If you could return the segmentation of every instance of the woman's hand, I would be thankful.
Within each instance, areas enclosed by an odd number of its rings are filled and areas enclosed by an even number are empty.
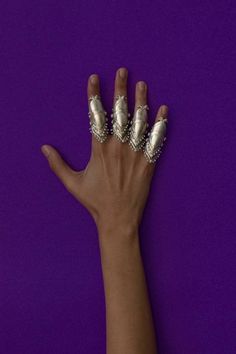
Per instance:
[[[74,171],[62,158],[55,148],[49,145],[42,145],[42,151],[46,156],[52,170],[58,177],[72,195],[87,208],[96,223],[98,230],[108,230],[121,225],[123,229],[132,230],[137,228],[140,223],[147,198],[153,173],[155,167],[155,163],[151,163],[146,159],[142,150],[138,151],[132,150],[128,142],[121,142],[113,135],[109,134],[106,140],[101,144],[92,133],[91,155],[90,159],[85,169],[80,171]],[[114,103],[117,95],[127,95],[127,79],[128,73],[126,68],[120,68],[116,73],[114,95]],[[147,85],[142,80],[136,84],[135,97],[135,103],[134,112],[138,106],[147,104]],[[89,77],[87,90],[88,98],[95,95],[100,95],[99,76],[94,74]],[[156,122],[161,117],[167,118],[168,107],[164,105],[159,108],[156,118]]]
[[[143,82],[137,82],[136,89],[135,112],[131,129],[128,135],[127,110],[127,103],[125,98],[127,93],[127,71],[124,67],[116,72],[113,112],[113,135],[107,135],[106,117],[100,99],[99,79],[97,75],[91,75],[88,82],[89,114],[92,136],[92,146],[90,159],[85,169],[81,171],[74,171],[61,157],[53,147],[46,145],[42,146],[42,151],[47,158],[51,168],[68,190],[78,200],[86,207],[92,216],[98,228],[99,239],[106,305],[106,330],[107,354],[118,354],[122,353],[139,354],[157,354],[157,347],[153,322],[139,244],[138,229],[148,194],[155,165],[155,160],[159,153],[158,149],[162,146],[166,127],[167,106],[161,106],[157,113],[157,117],[143,151],[138,149],[144,140],[147,122],[147,85]]]

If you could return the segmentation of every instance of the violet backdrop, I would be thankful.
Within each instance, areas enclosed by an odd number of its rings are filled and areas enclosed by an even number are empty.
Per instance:
[[[3,1],[1,5],[0,132],[1,141],[0,208],[1,223],[0,238],[0,354],[105,354],[105,311],[101,267],[96,228],[89,214],[66,190],[50,170],[39,148],[44,142],[54,145],[75,169],[85,168],[90,154],[90,134],[88,128],[87,77],[94,72],[100,75],[103,100],[107,111],[111,111],[115,70],[122,65],[129,69],[129,109],[133,110],[135,81],[146,80],[149,90],[150,122],[153,123],[158,105],[168,104],[170,111],[168,137],[165,148],[156,168],[150,195],[140,230],[140,239],[159,345],[159,354],[236,354],[236,284],[235,232],[236,228],[235,205],[235,127],[235,32],[234,23],[236,14],[234,1],[175,1],[171,0],[159,1],[25,1]]]

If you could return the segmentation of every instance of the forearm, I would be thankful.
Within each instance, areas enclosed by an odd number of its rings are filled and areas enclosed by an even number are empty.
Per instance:
[[[136,229],[130,230],[121,227],[117,226],[109,230],[99,230],[99,240],[101,255],[102,270],[103,274],[106,305],[107,345],[107,354],[157,354],[155,335],[151,310],[149,300],[142,260],[140,252],[138,232]]]

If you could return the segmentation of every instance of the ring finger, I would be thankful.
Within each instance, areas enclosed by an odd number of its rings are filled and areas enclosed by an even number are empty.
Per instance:
[[[147,103],[147,86],[145,82],[141,81],[136,84],[135,95],[135,104],[134,115],[132,121],[132,125],[130,129],[130,133],[129,144],[134,151],[136,151],[140,150],[144,146],[145,140],[145,134],[148,126],[147,119],[147,110],[149,109]]]

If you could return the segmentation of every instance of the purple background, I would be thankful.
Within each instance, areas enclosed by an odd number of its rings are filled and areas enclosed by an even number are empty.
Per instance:
[[[84,168],[89,157],[91,136],[88,130],[87,101],[87,79],[92,72],[100,75],[104,105],[110,113],[115,72],[121,65],[129,69],[129,104],[131,112],[134,104],[134,86],[136,81],[145,79],[149,88],[150,122],[152,123],[159,104],[168,104],[170,108],[168,140],[154,176],[151,192],[140,231],[142,249],[159,343],[159,354],[232,354],[236,352],[235,301],[236,297],[235,216],[235,88],[235,40],[233,33],[236,12],[232,1],[60,1],[21,1],[14,2],[1,1],[0,136],[1,140],[0,207],[1,224],[0,251],[0,352],[4,354],[70,354],[105,353],[105,313],[103,288],[96,228],[88,213],[65,189],[51,172],[39,148],[44,143],[54,144],[74,168]]]

